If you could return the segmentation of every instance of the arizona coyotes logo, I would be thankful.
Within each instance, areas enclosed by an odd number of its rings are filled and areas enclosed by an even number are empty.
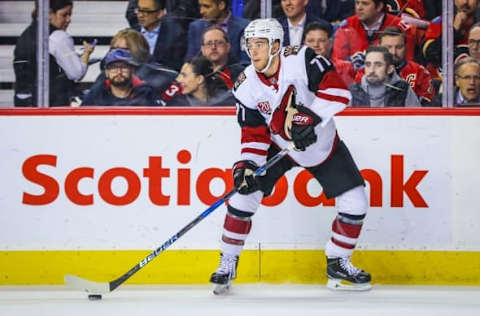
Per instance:
[[[299,112],[296,108],[296,90],[294,86],[290,85],[282,98],[281,103],[275,110],[273,114],[272,119],[270,123],[270,129],[273,134],[279,134],[283,138],[287,140],[291,140],[291,132],[292,122],[294,115]]]
[[[263,101],[265,102],[259,102],[257,105],[259,111],[265,114],[270,115],[272,112],[270,104],[268,101]]]
[[[286,46],[284,50],[284,57],[287,57],[291,55],[297,55],[301,47],[299,46]]]
[[[413,74],[409,74],[405,79],[405,80],[412,88],[413,89],[415,85],[416,79],[416,74],[412,73]]]

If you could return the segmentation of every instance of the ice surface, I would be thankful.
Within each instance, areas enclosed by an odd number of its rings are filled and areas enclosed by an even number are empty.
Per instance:
[[[234,284],[230,293],[225,296],[216,296],[212,294],[212,287],[207,285],[189,286],[174,285],[170,286],[122,286],[113,292],[103,295],[102,301],[89,301],[86,293],[69,290],[62,286],[24,287],[16,287],[6,286],[0,287],[0,316],[27,316],[46,315],[50,316],[101,315],[123,316],[150,315],[173,316],[181,315],[204,316],[242,316],[291,315],[300,316],[311,315],[334,316],[391,315],[414,316],[419,315],[480,316],[480,287],[381,286],[376,284],[370,292],[332,292],[322,285],[258,284],[246,285]]]

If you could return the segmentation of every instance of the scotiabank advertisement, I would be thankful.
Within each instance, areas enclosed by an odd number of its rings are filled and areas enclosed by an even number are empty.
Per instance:
[[[153,249],[177,232],[232,188],[231,167],[240,155],[240,131],[233,111],[188,113],[174,112],[117,114],[101,112],[78,115],[72,110],[62,115],[0,115],[0,249],[17,250],[38,250]],[[366,181],[370,207],[358,247],[362,249],[401,250],[480,250],[480,196],[477,183],[480,178],[480,117],[475,112],[471,115],[416,113],[394,114],[346,111],[335,118],[340,136],[348,146]],[[323,249],[330,234],[332,221],[336,214],[335,201],[326,199],[319,184],[303,169],[295,168],[279,181],[272,195],[265,199],[253,219],[253,226],[246,247],[252,249]],[[223,204],[173,245],[172,249],[218,249],[226,209]]]

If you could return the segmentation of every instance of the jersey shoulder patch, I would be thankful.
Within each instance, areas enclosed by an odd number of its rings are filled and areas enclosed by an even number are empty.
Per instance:
[[[238,76],[236,81],[235,82],[233,89],[235,92],[238,89],[241,84],[245,81],[247,77],[246,78],[245,72],[242,71]]]
[[[438,16],[432,20],[432,24],[437,24],[441,23],[442,19],[442,16]]]
[[[287,57],[291,55],[297,55],[301,48],[301,46],[296,45],[294,46],[286,46],[283,53],[284,57]]]

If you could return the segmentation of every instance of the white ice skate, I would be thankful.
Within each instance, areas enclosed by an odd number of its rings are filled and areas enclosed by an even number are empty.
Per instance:
[[[231,286],[231,281],[236,278],[236,271],[238,264],[238,256],[231,255],[225,254],[221,254],[220,264],[216,271],[211,276],[210,280],[215,286],[213,292],[214,294],[219,295],[226,294],[229,290]]]

